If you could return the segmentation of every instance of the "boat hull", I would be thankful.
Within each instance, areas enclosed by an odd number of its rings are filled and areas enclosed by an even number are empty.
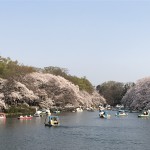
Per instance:
[[[142,114],[137,116],[140,118],[145,117],[149,117],[149,115],[144,115]]]
[[[116,116],[127,116],[127,114],[116,114]]]
[[[100,115],[100,118],[109,119],[111,116],[112,115]]]
[[[21,116],[17,118],[20,120],[28,120],[32,119],[32,116]]]
[[[49,126],[50,127],[54,126],[55,127],[59,126],[59,125],[58,121],[57,123],[51,123],[53,122],[49,123],[45,123],[45,126]]]

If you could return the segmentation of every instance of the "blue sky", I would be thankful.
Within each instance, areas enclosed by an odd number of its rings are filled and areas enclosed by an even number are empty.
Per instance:
[[[150,76],[150,1],[136,0],[76,0],[29,0],[0,0],[0,55],[4,57],[9,57],[13,60],[18,60],[21,64],[39,67],[56,66],[66,68],[68,69],[70,74],[80,77],[86,76],[94,86],[110,80],[122,82],[133,82],[144,77]]]

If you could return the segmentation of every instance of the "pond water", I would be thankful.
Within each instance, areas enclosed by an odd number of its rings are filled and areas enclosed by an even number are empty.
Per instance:
[[[34,118],[31,120],[19,120],[16,118],[7,118],[6,121],[0,119],[0,150],[99,150],[150,150],[150,119],[146,119],[138,118],[136,113],[131,113],[126,117],[115,117],[115,111],[108,111],[111,115],[111,119],[100,119],[98,115],[98,111],[92,112],[84,111],[80,113],[73,113],[69,112],[63,113],[59,115],[60,121],[60,127],[45,127],[44,124],[45,117],[38,118]]]

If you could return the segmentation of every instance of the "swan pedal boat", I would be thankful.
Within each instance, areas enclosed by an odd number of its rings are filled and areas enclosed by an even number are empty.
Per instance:
[[[48,127],[55,126],[59,126],[60,124],[59,117],[57,116],[48,116],[45,120],[45,126],[50,126]]]

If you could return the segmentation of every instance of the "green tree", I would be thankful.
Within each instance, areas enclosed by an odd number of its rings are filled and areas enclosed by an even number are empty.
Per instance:
[[[43,71],[45,73],[50,73],[57,76],[58,75],[63,76],[63,77],[67,76],[68,72],[69,71],[65,68],[63,68],[50,66],[49,67],[45,67]]]
[[[18,61],[13,61],[9,58],[2,58],[0,55],[0,76],[1,78],[10,79],[16,79],[16,80],[22,76],[23,76],[27,74],[35,71],[35,69],[33,67],[27,66],[22,65],[18,64]]]
[[[14,79],[18,81],[19,79],[19,82],[22,78],[22,76],[26,75],[26,74],[38,71],[39,70],[44,72],[42,73],[49,73],[58,76],[58,75],[63,77],[71,82],[76,85],[78,85],[80,90],[84,90],[88,92],[88,93],[92,93],[93,91],[93,87],[89,80],[86,79],[86,77],[83,77],[79,78],[75,76],[72,76],[68,74],[68,69],[64,68],[50,66],[43,69],[36,68],[19,64],[17,61],[13,61],[9,58],[2,58],[0,55],[0,76],[1,78],[10,79]]]
[[[73,83],[73,84],[78,85],[80,90],[84,90],[88,92],[88,93],[92,93],[93,91],[93,87],[89,80],[86,79],[86,77],[81,77],[81,78],[74,76],[69,75],[68,73],[68,69],[64,68],[49,66],[50,67],[45,67],[43,71],[45,73],[50,73],[52,74],[61,76]]]
[[[110,81],[106,82],[105,82],[100,85],[99,84],[96,88],[101,95],[103,95],[107,102],[109,104],[113,106],[117,105],[115,104],[120,104],[121,102],[121,100],[124,94],[124,84],[120,82]]]
[[[79,78],[75,76],[67,76],[66,79],[73,83],[73,84],[78,85],[80,90],[84,90],[88,92],[88,93],[92,93],[94,89],[92,85],[89,80],[86,79],[86,77],[83,77]]]

